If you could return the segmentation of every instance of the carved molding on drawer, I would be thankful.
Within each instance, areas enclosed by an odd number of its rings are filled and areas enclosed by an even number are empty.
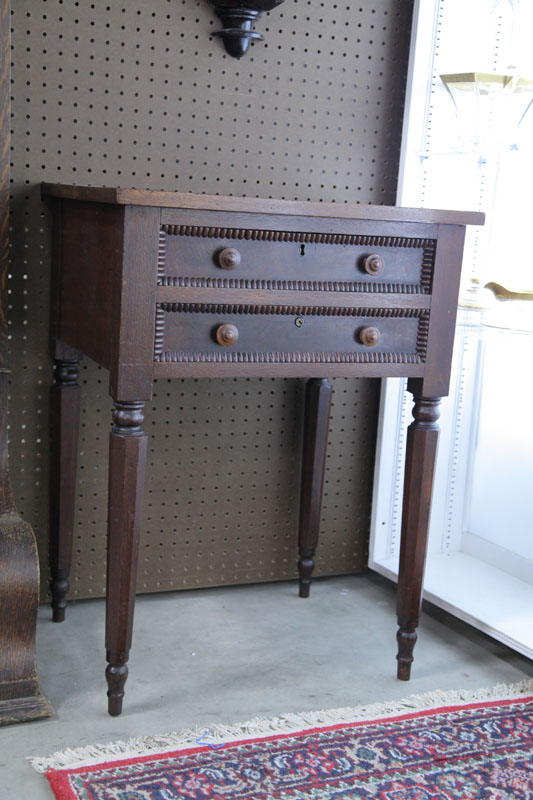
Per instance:
[[[155,326],[154,349],[155,356],[163,352],[165,333],[165,309],[158,305],[156,307]]]
[[[155,362],[197,362],[201,363],[246,362],[252,359],[252,363],[330,363],[332,354],[316,353],[240,353],[234,352],[223,354],[165,351],[165,314],[172,314],[262,315],[301,316],[315,317],[322,316],[358,317],[362,320],[370,318],[379,319],[418,319],[416,342],[416,354],[399,353],[345,353],[337,354],[338,361],[332,363],[424,363],[427,349],[429,325],[429,311],[415,308],[387,308],[299,306],[279,306],[237,304],[190,303],[161,303],[156,306],[154,357]]]
[[[165,314],[178,314],[259,315],[301,316],[314,317],[321,316],[358,317],[362,320],[370,318],[380,319],[418,319],[416,342],[416,354],[394,353],[354,353],[338,354],[339,361],[334,363],[424,363],[427,349],[429,326],[429,311],[417,308],[386,308],[307,306],[198,303],[158,303],[156,307],[154,358],[156,362],[198,362],[202,363],[239,362],[249,361],[249,356],[253,358],[253,363],[299,363],[305,355],[310,358],[302,363],[331,363],[320,359],[332,354],[314,353],[308,354],[251,353],[228,353],[219,357],[215,354],[165,351]],[[282,357],[288,356],[285,362]]]
[[[404,247],[425,248],[434,246],[434,240],[414,237],[399,237],[368,235],[332,233],[243,229],[202,226],[162,224],[161,230],[170,235],[192,236],[206,238],[239,239],[265,241],[351,245],[374,247]]]
[[[426,283],[416,284],[359,282],[275,280],[254,279],[218,278],[196,278],[164,276],[158,280],[158,285],[175,287],[212,288],[261,289],[299,291],[371,292],[376,293],[426,294],[430,292],[432,261],[429,270],[429,276],[422,275],[422,279]]]
[[[158,252],[157,273],[158,285],[164,285],[166,264],[166,246],[167,236],[162,228],[159,233]]]
[[[428,243],[424,248],[422,263],[420,284],[424,293],[431,293],[432,289],[433,271],[435,259],[435,241],[430,239]]]
[[[419,354],[400,353],[346,352],[341,353],[329,352],[229,352],[181,352],[167,351],[155,356],[155,362],[188,363],[282,363],[293,364],[297,363],[366,364],[420,364],[424,361]]]
[[[427,350],[429,329],[429,311],[422,311],[419,318],[416,345],[417,352],[420,356],[422,361],[425,361],[425,358]]]
[[[373,291],[415,293],[430,293],[435,255],[435,240],[426,238],[329,233],[231,228],[205,226],[163,224],[160,229],[158,263],[158,285],[230,288],[263,288],[298,290],[337,291]],[[406,248],[423,249],[420,282],[416,284],[404,284],[385,282],[376,283],[357,281],[287,281],[256,279],[249,280],[233,278],[194,278],[167,276],[165,274],[167,236],[180,236],[229,240],[246,240],[268,242],[337,245],[367,247],[371,250],[378,248]]]
[[[231,304],[195,303],[160,303],[157,308],[170,313],[202,313],[235,314],[298,315],[317,316],[353,316],[391,318],[407,318],[420,317],[427,312],[417,308],[376,308],[354,307],[306,306]]]

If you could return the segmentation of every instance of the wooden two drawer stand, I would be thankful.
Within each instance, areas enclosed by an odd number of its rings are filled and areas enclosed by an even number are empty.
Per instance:
[[[43,195],[51,200],[54,214],[54,264],[57,275],[57,302],[54,346],[55,370],[52,411],[51,565],[54,621],[64,620],[72,546],[79,405],[78,362],[81,352],[109,370],[113,405],[109,465],[106,638],[109,714],[121,714],[131,641],[147,438],[142,428],[144,402],[151,399],[154,378],[279,377],[307,378],[299,537],[300,596],[308,597],[318,536],[331,392],[330,377],[406,377],[414,399],[413,422],[408,429],[398,600],[398,678],[409,679],[420,609],[440,400],[448,391],[465,224],[483,224],[482,214],[339,204],[306,203],[44,184]]]

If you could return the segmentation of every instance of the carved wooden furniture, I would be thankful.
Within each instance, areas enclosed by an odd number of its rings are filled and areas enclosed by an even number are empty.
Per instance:
[[[153,378],[268,376],[308,378],[303,459],[300,526],[300,595],[308,596],[318,532],[331,391],[328,376],[408,376],[415,403],[408,439],[398,604],[398,678],[409,679],[420,606],[440,397],[447,394],[465,224],[483,222],[482,214],[199,196],[188,194],[43,185],[43,195],[53,200],[58,297],[53,449],[56,476],[53,487],[54,533],[52,572],[54,619],[63,620],[72,540],[79,392],[75,378],[80,351],[109,370],[113,425],[110,436],[106,649],[109,709],[113,716],[121,712],[131,639],[143,480],[147,440],[142,428],[144,402],[151,398]]]
[[[17,514],[10,481],[8,459],[7,412],[9,368],[7,364],[8,346],[7,303],[7,280],[9,268],[9,147],[10,121],[10,1],[0,0],[0,130],[2,145],[0,153],[0,437],[0,726],[52,716],[53,710],[40,691],[35,658],[35,637],[39,596],[39,568],[35,538],[32,527]]]

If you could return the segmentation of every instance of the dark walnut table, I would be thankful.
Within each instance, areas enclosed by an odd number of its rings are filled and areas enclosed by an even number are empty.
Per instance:
[[[52,450],[53,460],[51,561],[54,621],[64,619],[71,556],[79,411],[78,360],[81,352],[109,370],[113,406],[109,466],[106,637],[109,714],[121,714],[131,641],[147,438],[142,428],[144,402],[151,399],[154,378],[290,377],[307,379],[299,538],[300,596],[308,597],[318,536],[331,392],[330,377],[406,377],[414,398],[413,421],[408,431],[398,597],[398,678],[409,680],[419,617],[437,436],[440,398],[448,392],[465,224],[483,224],[483,214],[369,206],[216,197],[178,193],[78,187],[44,184],[43,195],[52,201],[55,227],[54,245],[57,292]]]

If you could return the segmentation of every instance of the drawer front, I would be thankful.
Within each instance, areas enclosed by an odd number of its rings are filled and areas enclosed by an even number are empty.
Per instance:
[[[207,304],[162,303],[158,305],[155,356],[155,362],[244,363],[375,363],[420,364],[424,362],[427,341],[428,311],[419,309],[370,309],[274,306],[234,306]]]
[[[431,289],[435,241],[430,239],[345,234],[330,234],[250,230],[171,225],[161,227],[159,258],[159,285],[234,288],[334,291],[373,291],[429,294]]]

